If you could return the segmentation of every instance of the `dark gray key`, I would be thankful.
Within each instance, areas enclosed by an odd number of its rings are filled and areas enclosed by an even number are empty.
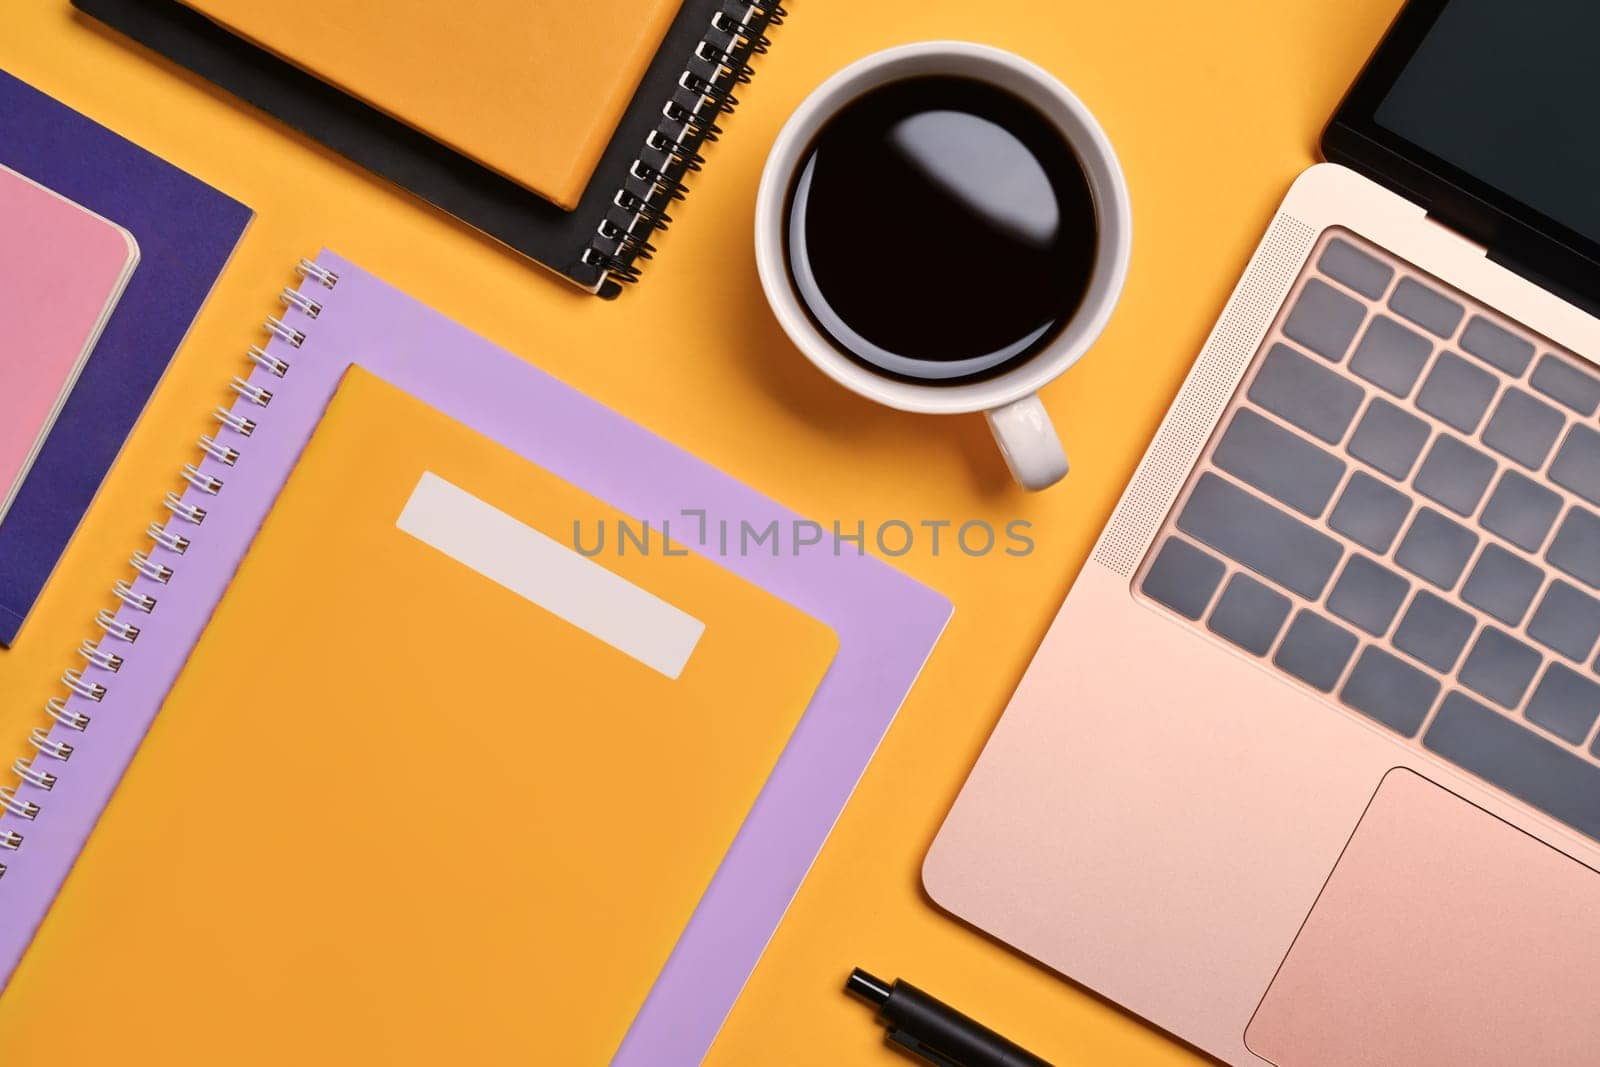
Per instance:
[[[1323,692],[1331,692],[1358,644],[1355,635],[1326,619],[1303,608],[1295,617],[1272,659],[1275,665]]]
[[[1348,447],[1349,453],[1397,480],[1404,480],[1408,475],[1429,435],[1429,428],[1424,421],[1380,397],[1374,399],[1356,427]]]
[[[1447,350],[1439,356],[1418,394],[1417,403],[1419,408],[1468,435],[1475,431],[1494,396],[1499,383],[1491,373]]]
[[[1237,562],[1309,600],[1319,599],[1344,550],[1335,540],[1212,473],[1202,475],[1178,520],[1179,529]]]
[[[1455,691],[1447,696],[1422,742],[1428,749],[1593,838],[1600,839],[1600,768],[1557,744]]]
[[[1378,554],[1386,554],[1410,510],[1410,498],[1363,471],[1358,470],[1353,473],[1329,519],[1329,524],[1333,529]]]
[[[1471,531],[1438,512],[1428,508],[1420,508],[1412,522],[1396,553],[1396,562],[1405,569],[1446,590],[1453,588],[1477,544],[1477,536]]]
[[[1552,582],[1528,624],[1528,634],[1538,642],[1574,660],[1585,661],[1600,637],[1600,602],[1558,578]]]
[[[1326,507],[1343,476],[1346,465],[1343,460],[1270,421],[1250,409],[1241,409],[1236,412],[1214,454],[1214,464],[1290,507],[1312,517],[1319,516]]]
[[[1512,334],[1485,318],[1474,316],[1462,334],[1460,345],[1464,350],[1515,377],[1521,376],[1532,358],[1535,349],[1531,343]]]
[[[1550,477],[1556,483],[1582,496],[1592,503],[1600,505],[1600,433],[1584,425],[1574,425],[1567,435],[1551,466]]]
[[[1509,709],[1517,706],[1542,661],[1541,653],[1493,626],[1484,628],[1468,653],[1459,673],[1461,683],[1483,696]]]
[[[1476,509],[1496,470],[1496,461],[1448,434],[1441,434],[1434,442],[1416,475],[1414,485],[1418,491],[1462,516],[1470,516]]]
[[[1359,386],[1286,345],[1278,344],[1269,350],[1248,392],[1251,401],[1327,443],[1336,443],[1343,437],[1364,397]]]
[[[1464,313],[1462,306],[1442,293],[1408,276],[1402,279],[1389,299],[1389,307],[1404,318],[1441,337],[1448,337],[1453,334]]]
[[[1169,537],[1162,546],[1140,586],[1145,595],[1192,620],[1199,620],[1221,580],[1225,568],[1222,562],[1179,538]]]
[[[1543,582],[1543,571],[1496,544],[1490,543],[1484,549],[1462,589],[1462,599],[1512,627],[1519,625]]]
[[[1530,380],[1534,389],[1584,415],[1592,415],[1600,406],[1600,379],[1588,370],[1580,368],[1575,360],[1551,354],[1542,356]]]
[[[1395,647],[1440,672],[1447,674],[1453,669],[1476,625],[1474,618],[1466,612],[1426,590],[1420,590],[1407,609],[1393,637]]]
[[[1210,630],[1256,656],[1262,656],[1270,649],[1288,614],[1291,604],[1288,598],[1245,574],[1236,572],[1229,580],[1208,621]]]
[[[1384,315],[1378,315],[1371,322],[1363,334],[1351,359],[1350,368],[1354,373],[1397,396],[1407,396],[1415,384],[1432,350],[1432,342],[1424,336]]]
[[[1483,526],[1521,548],[1534,553],[1542,545],[1561,507],[1561,499],[1555,492],[1516,471],[1507,469],[1502,475],[1481,516]]]
[[[1531,697],[1525,713],[1528,719],[1573,744],[1581,744],[1600,712],[1600,684],[1558,662],[1552,662]]]
[[[1329,595],[1327,606],[1332,613],[1376,636],[1384,635],[1410,589],[1410,583],[1403,577],[1361,555],[1351,555]]]
[[[1365,317],[1365,307],[1351,297],[1315,278],[1306,284],[1284,324],[1283,331],[1286,336],[1316,353],[1334,362],[1341,360]]]
[[[1441,688],[1439,681],[1379,648],[1369,646],[1363,650],[1339,695],[1341,701],[1372,719],[1407,737],[1414,736],[1430,710]]]
[[[1531,469],[1537,470],[1542,466],[1564,423],[1564,416],[1555,408],[1516,388],[1506,390],[1483,432],[1483,442],[1496,451]]]
[[[1600,517],[1576,505],[1568,512],[1546,554],[1547,560],[1562,571],[1592,586],[1600,588]]]
[[[1318,261],[1318,269],[1356,292],[1373,299],[1379,298],[1386,291],[1395,271],[1392,267],[1341,239],[1335,238],[1327,245]]]

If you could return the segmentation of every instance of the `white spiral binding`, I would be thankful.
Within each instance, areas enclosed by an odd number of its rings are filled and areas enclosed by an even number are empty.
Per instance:
[[[119,672],[125,661],[121,655],[107,651],[101,647],[99,643],[84,638],[78,649],[79,654],[92,664],[112,673]]]
[[[314,280],[328,289],[332,289],[337,285],[339,277],[336,273],[323,267],[308,259],[302,258],[296,266],[296,271],[300,276]]]
[[[46,713],[58,723],[70,729],[80,732],[85,731],[92,718],[86,714],[69,709],[63,699],[59,697],[55,697],[46,702]]]
[[[110,609],[102,609],[96,615],[95,622],[105,633],[131,643],[136,641],[141,631],[138,626],[118,620]]]
[[[256,364],[275,376],[281,378],[285,376],[290,365],[288,362],[267,352],[258,346],[252,346],[248,351],[248,357]]]
[[[113,585],[113,594],[124,603],[138,611],[148,614],[152,613],[158,602],[156,598],[145,594],[138,593],[128,581],[120,579]]]
[[[190,539],[174,533],[158,523],[152,522],[147,529],[147,535],[161,547],[180,555],[186,552],[191,543]]]
[[[213,415],[222,425],[245,437],[252,436],[257,424],[252,420],[219,406],[214,410]]]
[[[135,551],[130,558],[130,563],[141,575],[161,584],[168,584],[173,574],[173,570],[165,565],[157,563],[146,553],[142,551]]]
[[[230,383],[230,388],[239,395],[261,407],[265,407],[269,405],[273,395],[271,391],[255,385],[241,377],[235,376]]]
[[[175,515],[187,521],[196,525],[202,524],[207,514],[206,509],[187,503],[176,493],[169,491],[165,496],[163,502],[164,506]]]
[[[68,743],[56,740],[50,737],[47,729],[43,727],[35,727],[30,734],[29,743],[42,754],[63,762],[68,761],[73,753],[75,747]]]
[[[268,316],[265,323],[267,331],[280,340],[295,348],[301,347],[305,340],[305,334],[289,326],[276,316]]]
[[[72,695],[110,707],[108,687],[85,675],[86,668],[116,674],[125,664],[124,656],[105,647],[110,638],[132,645],[141,634],[141,626],[118,618],[115,609],[100,609],[93,621],[106,636],[98,641],[85,639],[77,650],[87,667],[66,670],[60,680]],[[30,760],[16,759],[11,768],[21,785],[48,792],[60,781],[55,773],[40,769],[41,758],[66,763],[75,752],[75,744],[51,736],[50,726],[33,727],[27,740],[38,755]],[[91,726],[91,716],[68,706],[66,697],[51,697],[44,710],[55,725],[84,734]],[[0,813],[32,821],[41,812],[40,804],[18,793],[18,787],[0,787]],[[173,580],[175,569],[142,550],[134,552],[129,563],[140,577],[163,585]],[[155,548],[180,556],[191,547],[191,539],[173,531],[170,523],[151,523],[146,531]],[[111,590],[119,602],[134,611],[149,614],[157,607],[157,598],[139,591],[130,581],[118,579]],[[211,413],[223,430],[245,440],[258,429],[257,421],[221,405]],[[181,473],[187,486],[212,497],[222,493],[225,481],[194,464],[186,464]],[[175,492],[167,492],[163,504],[173,516],[195,526],[202,524],[208,512]],[[198,446],[207,457],[230,468],[239,460],[241,451],[215,436],[201,435]],[[250,362],[276,378],[286,377],[291,364],[257,345],[249,349]],[[272,392],[236,375],[228,386],[245,401],[263,408],[270,404]],[[324,309],[323,304],[288,288],[280,296],[287,309],[314,320]],[[268,334],[298,349],[307,336],[273,315],[262,324]],[[339,283],[337,274],[304,258],[296,267],[297,274],[331,290]],[[18,851],[24,844],[24,834],[0,825],[0,850]],[[6,864],[0,864],[0,877],[6,873]]]
[[[58,776],[53,773],[41,771],[35,766],[35,761],[26,760],[20,757],[13,761],[12,771],[20,779],[44,791],[51,791],[58,780]]]
[[[285,287],[280,293],[280,299],[287,307],[291,307],[300,311],[312,319],[316,319],[322,311],[322,304],[290,287]]]
[[[103,701],[107,691],[104,685],[84,679],[82,669],[72,668],[64,671],[61,682],[77,695],[97,703]]]
[[[0,787],[0,807],[11,814],[30,821],[35,819],[39,813],[40,809],[36,803],[20,800],[16,796],[15,789],[11,787]]]
[[[204,473],[195,464],[185,464],[181,472],[182,476],[191,486],[208,495],[216,496],[224,484],[221,479]]]
[[[239,453],[236,449],[223,445],[210,435],[202,434],[198,439],[199,447],[208,455],[227,466],[234,466],[239,458]]]

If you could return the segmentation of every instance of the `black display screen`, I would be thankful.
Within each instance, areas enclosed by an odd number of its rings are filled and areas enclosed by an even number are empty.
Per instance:
[[[1452,0],[1443,10],[1376,110],[1377,123],[1537,212],[1593,240],[1600,240],[1600,0]]]
[[[1325,154],[1401,191],[1507,260],[1534,266],[1535,271],[1593,299],[1600,298],[1600,0],[1412,0],[1402,11],[1328,127],[1323,142]]]

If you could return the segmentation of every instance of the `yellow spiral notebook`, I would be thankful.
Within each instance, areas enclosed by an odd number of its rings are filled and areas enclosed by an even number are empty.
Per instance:
[[[623,518],[602,503],[365,371],[350,369],[0,1005],[0,1055],[7,1063],[138,1064],[604,1064],[614,1051],[838,649],[833,631],[700,555],[614,550],[588,556],[573,549],[575,520],[587,545]],[[92,1025],[64,1029],[52,1023],[92,1004]]]
[[[221,25],[568,210],[572,211],[683,0],[477,0],[467,5],[433,0],[182,0]]]

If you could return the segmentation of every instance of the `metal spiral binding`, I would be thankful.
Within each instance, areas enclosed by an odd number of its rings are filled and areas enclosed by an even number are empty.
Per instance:
[[[86,714],[68,709],[63,698],[55,697],[46,702],[46,713],[58,723],[68,728],[81,732],[85,731],[92,718]]]
[[[766,31],[782,23],[786,12],[772,0],[724,0],[689,57],[670,98],[663,102],[660,122],[646,135],[640,156],[630,166],[625,184],[618,189],[581,260],[615,283],[630,284],[641,277],[641,262],[652,258],[651,236],[672,223],[665,206],[687,195],[686,175],[700,171],[704,163],[703,144],[716,141],[722,132],[716,120],[739,106],[733,89],[752,80],[751,57],[767,53],[771,43]]]
[[[226,408],[219,406],[213,411],[213,417],[223,425],[244,437],[252,436],[257,424],[252,420],[237,414]]]
[[[248,355],[252,361],[277,377],[283,378],[289,367],[288,362],[270,354],[256,345],[249,349]],[[315,305],[320,311],[321,305]]]
[[[306,334],[289,326],[276,316],[268,316],[265,323],[267,331],[275,337],[296,348],[301,347],[305,340]]]
[[[95,666],[113,673],[119,672],[125,660],[121,655],[110,652],[101,647],[100,643],[85,639],[80,645],[78,653]]]
[[[147,529],[147,534],[160,546],[174,553],[181,555],[186,552],[191,543],[190,539],[174,533],[161,524],[152,522]]]
[[[300,276],[316,281],[331,291],[337,285],[339,277],[336,273],[323,267],[308,259],[301,258],[295,269]]]
[[[286,306],[297,309],[312,319],[316,319],[322,311],[322,304],[290,287],[284,287],[280,293],[280,299]]]
[[[268,406],[273,396],[272,392],[251,383],[245,378],[236,376],[231,380],[229,388],[245,399],[262,407]]]
[[[95,618],[95,622],[105,633],[131,643],[136,641],[141,632],[140,627],[117,620],[114,613],[108,609],[102,609]]]
[[[175,515],[197,525],[202,524],[206,515],[206,510],[197,506],[188,504],[176,493],[170,491],[164,496],[163,505]]]
[[[84,679],[82,669],[73,668],[64,671],[61,681],[66,687],[79,696],[97,703],[102,702],[107,692],[106,686]]]
[[[110,642],[135,645],[143,627],[118,618],[115,609],[101,609],[93,620],[103,635],[99,640],[85,639],[77,649],[86,667],[67,669],[60,680],[72,696],[106,707],[114,707],[113,687],[85,673],[94,669],[113,676],[122,670],[127,660]],[[37,754],[31,759],[16,758],[11,767],[19,785],[0,787],[0,813],[31,821],[40,816],[44,805],[18,790],[26,787],[49,793],[59,782],[58,772],[44,769],[43,760],[66,765],[78,745],[52,737],[49,725],[32,729],[28,741]],[[184,499],[178,492],[167,492],[163,504],[173,517],[164,524],[152,521],[146,532],[152,543],[150,551],[135,551],[128,561],[138,577],[165,586],[177,576],[173,563],[191,548],[191,538],[173,529],[177,519],[199,528],[207,516],[206,509]],[[230,468],[241,458],[240,444],[258,430],[257,421],[220,405],[211,413],[219,425],[217,435],[202,435],[197,442],[204,456]],[[57,726],[87,735],[93,717],[68,705],[68,697],[49,698],[44,711]],[[116,581],[111,592],[121,604],[134,611],[152,615],[159,601],[124,578]],[[211,497],[224,491],[224,480],[193,463],[185,465],[180,473],[187,487]],[[272,392],[236,375],[228,385],[243,401],[265,408],[272,400]],[[286,307],[313,320],[325,309],[322,303],[287,287],[279,296]],[[247,354],[251,362],[275,378],[285,378],[291,364],[254,345]],[[298,349],[306,340],[305,333],[270,315],[262,325],[268,334]],[[331,290],[339,284],[338,274],[303,258],[295,269],[300,276]],[[0,850],[21,851],[26,835],[9,826],[0,826]],[[8,866],[0,862],[0,878]]]
[[[30,734],[29,743],[42,754],[63,762],[69,760],[74,750],[73,745],[50,738],[48,731],[43,727],[35,727]]]
[[[2,787],[0,791],[0,807],[13,815],[29,820],[35,819],[40,811],[39,804],[17,799],[15,789],[10,787]]]
[[[210,456],[227,466],[234,466],[239,456],[239,452],[234,448],[221,444],[212,435],[201,435],[198,441],[200,448]]]
[[[18,778],[45,791],[51,791],[58,780],[57,774],[39,771],[36,765],[36,761],[19,758],[13,761],[12,769]]]
[[[181,472],[182,477],[194,488],[208,495],[216,496],[224,485],[222,479],[206,474],[193,464],[185,464]]]
[[[136,551],[130,558],[130,563],[141,575],[161,584],[167,584],[173,576],[172,568],[154,561],[149,554],[142,551]]]
[[[114,584],[113,594],[126,605],[147,614],[153,613],[158,602],[156,598],[145,594],[141,594],[135,591],[130,583],[125,580],[120,579]]]

